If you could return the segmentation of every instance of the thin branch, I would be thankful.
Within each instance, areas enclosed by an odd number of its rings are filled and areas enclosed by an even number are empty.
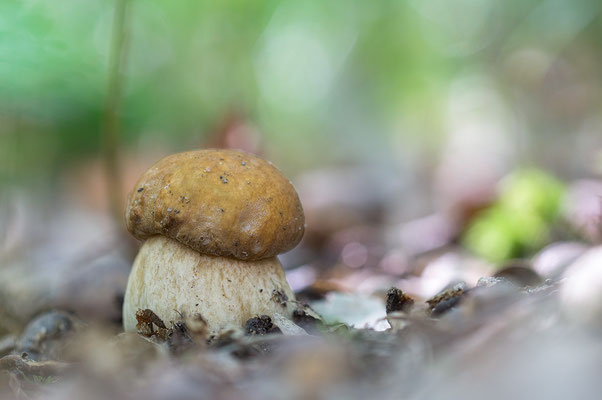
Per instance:
[[[121,173],[119,160],[120,130],[118,113],[119,109],[122,89],[124,81],[123,76],[123,71],[125,63],[126,47],[126,28],[127,6],[128,0],[116,0],[113,24],[112,39],[109,57],[108,83],[105,110],[105,119],[103,135],[103,154],[110,207],[111,212],[116,219],[121,220],[122,208],[122,196]]]
[[[0,370],[11,371],[19,371],[28,376],[41,376],[43,377],[59,375],[68,371],[71,367],[71,365],[67,363],[56,361],[31,361],[23,359],[20,355],[8,355],[0,358]]]

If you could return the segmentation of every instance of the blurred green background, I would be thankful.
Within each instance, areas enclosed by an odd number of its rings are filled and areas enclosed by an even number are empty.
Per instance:
[[[495,0],[261,1],[181,1],[128,0],[123,29],[123,67],[118,79],[121,90],[117,104],[118,147],[125,187],[156,158],[177,151],[206,146],[240,147],[266,155],[291,176],[332,166],[371,165],[390,172],[401,188],[398,209],[389,215],[403,220],[472,200],[518,166],[537,167],[563,179],[594,176],[600,171],[602,140],[602,69],[600,1],[594,0]],[[111,47],[117,1],[101,0],[2,0],[0,6],[0,180],[5,194],[9,188],[44,188],[49,194],[62,189],[65,182],[102,181],[102,172],[96,175],[84,166],[91,160],[100,161],[106,117]],[[480,234],[468,235],[467,243],[485,241]],[[494,220],[504,206],[495,206],[489,217]],[[501,251],[494,258],[504,258],[513,251]],[[87,171],[83,177],[73,177],[73,171]],[[551,191],[555,205],[560,189]]]
[[[200,146],[233,110],[259,128],[266,148],[288,168],[310,168],[317,163],[344,162],[360,157],[394,157],[400,148],[415,148],[425,157],[435,158],[458,117],[480,119],[473,128],[484,125],[481,135],[506,135],[518,160],[555,163],[558,168],[579,168],[570,150],[554,155],[556,147],[541,149],[537,143],[553,140],[574,147],[584,129],[600,133],[600,86],[602,77],[600,3],[595,0],[528,0],[499,2],[491,0],[349,1],[129,1],[126,22],[126,53],[120,114],[122,143],[125,148],[155,145],[174,151]],[[2,180],[38,177],[54,172],[74,160],[98,152],[107,87],[108,59],[115,2],[106,0],[21,0],[3,0],[0,5],[0,119]],[[474,115],[468,108],[483,107]]]

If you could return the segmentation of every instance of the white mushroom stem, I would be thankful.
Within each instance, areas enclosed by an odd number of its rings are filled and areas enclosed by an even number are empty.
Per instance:
[[[257,261],[244,261],[228,258],[203,255],[172,239],[161,236],[154,236],[146,241],[137,255],[128,281],[123,308],[124,330],[135,332],[137,323],[135,314],[138,309],[150,309],[169,326],[171,322],[182,320],[182,316],[192,317],[199,313],[207,323],[210,334],[217,334],[228,329],[243,327],[248,319],[260,315],[272,316],[276,313],[288,315],[292,312],[294,296],[288,283],[281,265],[276,257]],[[290,300],[283,303],[284,295]]]

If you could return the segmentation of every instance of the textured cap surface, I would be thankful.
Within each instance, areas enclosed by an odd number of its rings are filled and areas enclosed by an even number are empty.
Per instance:
[[[234,150],[213,150],[209,149],[175,154],[162,159],[145,172],[128,198],[126,209],[126,222],[128,230],[138,239],[145,239],[155,235],[163,235],[176,240],[203,254],[218,256],[232,257],[243,260],[256,260],[271,257],[289,250],[297,245],[304,233],[304,214],[297,194],[291,183],[270,163],[251,154]]]

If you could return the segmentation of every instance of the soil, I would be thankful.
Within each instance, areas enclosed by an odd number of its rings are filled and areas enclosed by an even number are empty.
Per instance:
[[[273,333],[281,333],[280,329],[272,323],[272,321],[270,317],[266,315],[261,315],[263,316],[254,317],[248,320],[245,325],[245,333],[250,336],[255,335],[265,335]]]

